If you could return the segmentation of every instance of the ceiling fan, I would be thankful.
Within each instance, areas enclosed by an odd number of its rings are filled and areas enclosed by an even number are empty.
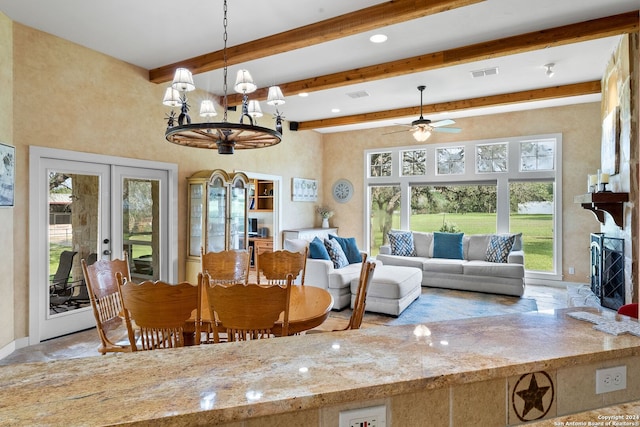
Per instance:
[[[453,127],[443,127],[454,124],[456,122],[450,119],[433,122],[431,120],[423,118],[423,93],[427,86],[422,85],[417,87],[420,92],[420,115],[419,119],[415,120],[409,125],[403,125],[406,126],[410,126],[409,130],[417,141],[422,142],[426,141],[430,136],[432,132],[459,133],[462,129]]]

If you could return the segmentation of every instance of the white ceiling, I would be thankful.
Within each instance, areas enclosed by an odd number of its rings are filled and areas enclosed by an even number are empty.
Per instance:
[[[488,0],[483,2],[368,32],[229,67],[230,88],[238,68],[249,68],[258,86],[264,87],[386,62],[631,11],[640,9],[640,0]],[[289,96],[280,108],[287,120],[301,122],[419,105],[418,85],[427,85],[423,102],[430,104],[596,80],[600,79],[619,39],[612,37],[408,75],[311,93],[308,97]],[[147,69],[151,69],[222,49],[222,1],[176,0],[0,0],[0,10],[13,20]],[[228,0],[228,46],[236,45],[375,5],[385,1],[346,0]],[[585,102],[598,101],[599,94],[566,99],[456,112],[428,116],[433,120]],[[223,95],[223,75],[221,69],[195,76],[195,85],[216,95]],[[317,129],[323,133],[409,122],[417,117],[352,126]],[[470,71],[498,66],[499,74],[478,79],[471,79]],[[373,33],[385,33],[389,38],[385,44],[372,44],[368,39]],[[544,66],[555,62],[555,74],[551,79],[546,76]],[[370,96],[354,99],[346,94],[365,90]],[[262,107],[266,114],[273,111],[264,102]],[[331,108],[340,108],[340,113],[332,113]]]

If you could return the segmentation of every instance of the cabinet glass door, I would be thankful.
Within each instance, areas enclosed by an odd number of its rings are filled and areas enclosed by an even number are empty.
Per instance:
[[[200,249],[203,245],[202,238],[202,222],[203,200],[202,196],[203,186],[202,184],[190,184],[190,213],[191,217],[190,222],[190,241],[189,256],[200,256]]]
[[[213,184],[209,187],[208,198],[208,219],[207,242],[207,246],[206,250],[212,252],[217,252],[225,250],[226,200],[226,188],[220,178],[216,178]]]
[[[245,249],[246,247],[245,241],[246,223],[246,189],[242,187],[235,186],[231,188],[230,222],[230,236],[229,249]]]

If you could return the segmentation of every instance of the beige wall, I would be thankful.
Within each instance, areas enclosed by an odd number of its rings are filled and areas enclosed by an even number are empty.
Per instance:
[[[241,170],[282,176],[284,208],[282,212],[282,223],[288,227],[309,227],[315,222],[314,203],[291,203],[291,177],[318,178],[322,192],[321,135],[314,132],[286,132],[280,145],[260,150],[242,150],[231,156],[221,156],[212,151],[192,149],[171,144],[164,139],[165,113],[169,110],[160,103],[166,86],[149,83],[146,71],[61,39],[5,19],[0,21],[0,80],[8,80],[11,87],[11,64],[5,67],[5,58],[12,59],[10,38],[13,29],[13,82],[15,94],[13,124],[15,131],[11,136],[11,103],[3,89],[0,101],[0,125],[0,138],[16,146],[17,158],[16,207],[12,210],[0,210],[0,234],[13,235],[15,247],[14,275],[22,279],[13,283],[12,275],[0,274],[0,289],[7,287],[0,304],[12,299],[4,297],[15,292],[15,301],[0,311],[0,324],[15,326],[1,329],[9,332],[7,337],[0,336],[0,348],[14,340],[28,335],[28,184],[28,150],[31,145],[158,161],[177,163],[179,175],[179,278],[184,279],[186,215],[186,178],[198,170],[209,169]],[[15,228],[9,225],[13,217]],[[270,126],[265,120],[261,125]]]
[[[456,119],[456,125],[462,128],[461,134],[434,134],[429,141],[439,142],[466,141],[540,134],[561,133],[563,138],[563,274],[566,281],[589,283],[589,233],[599,231],[598,223],[592,214],[573,203],[573,196],[586,192],[586,175],[597,170],[600,160],[600,102],[568,106],[468,118]],[[331,185],[338,179],[345,178],[354,183],[355,193],[351,201],[345,204],[332,203],[336,213],[331,224],[339,227],[341,235],[355,236],[360,246],[364,246],[363,209],[364,162],[363,150],[381,147],[412,145],[414,141],[409,133],[386,134],[399,128],[380,128],[331,134],[324,137],[324,152],[323,156],[325,188],[324,200],[331,204]],[[575,266],[575,275],[568,275],[568,266]]]
[[[0,322],[3,326],[0,330],[0,348],[5,344],[13,340],[14,318],[13,314],[14,306],[14,255],[13,208],[0,208],[0,255],[0,296]],[[12,145],[13,137],[13,39],[12,33],[13,23],[0,12],[0,142]]]

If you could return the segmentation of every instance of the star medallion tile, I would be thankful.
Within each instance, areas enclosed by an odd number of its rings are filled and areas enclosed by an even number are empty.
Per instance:
[[[551,375],[544,371],[529,373],[519,376],[509,378],[509,424],[513,425],[531,421],[554,417],[556,416],[556,395],[555,372]]]

